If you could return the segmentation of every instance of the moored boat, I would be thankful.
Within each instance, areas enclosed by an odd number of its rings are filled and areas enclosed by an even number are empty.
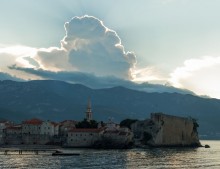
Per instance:
[[[77,153],[70,153],[59,151],[58,150],[56,151],[53,153],[52,152],[52,156],[78,156],[81,154]]]

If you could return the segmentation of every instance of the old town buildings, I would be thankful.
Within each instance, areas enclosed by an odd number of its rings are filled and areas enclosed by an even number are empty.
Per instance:
[[[42,145],[47,144],[58,144],[63,146],[72,147],[92,147],[105,141],[110,141],[115,144],[126,144],[132,141],[132,135],[131,131],[127,128],[122,128],[117,124],[110,120],[106,123],[100,122],[99,125],[96,121],[92,119],[92,115],[91,102],[89,98],[87,108],[85,114],[85,120],[81,122],[81,127],[79,124],[77,128],[78,121],[72,120],[65,120],[61,122],[53,122],[48,120],[44,121],[40,119],[35,118],[28,120],[23,121],[21,124],[14,125],[14,124],[7,121],[0,122],[0,144],[38,144]],[[86,123],[86,125],[83,124]]]
[[[97,122],[91,118],[93,114],[91,107],[91,102],[89,99],[85,115],[85,119],[79,122],[74,120],[66,120],[59,122],[55,122],[47,120],[36,119],[36,118],[24,121],[20,124],[14,124],[8,121],[0,121],[0,144],[24,144],[55,145],[59,145],[69,147],[82,147],[105,148],[126,148],[133,144],[137,146],[141,145],[156,146],[200,146],[197,129],[198,125],[195,119],[167,115],[162,113],[152,113],[150,119],[141,121],[135,120],[130,126],[131,130],[126,127],[122,127],[118,124],[114,123],[110,118],[108,122]]]
[[[100,140],[103,133],[103,129],[95,129],[91,128],[91,129],[86,128],[83,128],[79,129],[73,129],[68,132],[67,146],[72,147],[90,147],[94,145],[95,143],[96,142]]]

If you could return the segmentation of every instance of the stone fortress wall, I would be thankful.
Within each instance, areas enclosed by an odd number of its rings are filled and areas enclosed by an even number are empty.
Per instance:
[[[137,143],[139,141],[140,143],[152,146],[199,146],[200,144],[198,136],[197,128],[197,124],[195,120],[191,118],[180,117],[169,115],[168,115],[161,113],[152,113],[151,115],[151,119],[149,119],[142,121],[138,121],[133,124],[132,124],[131,128],[134,133],[134,137]]]
[[[199,140],[195,122],[193,119],[189,118],[180,117],[162,114],[163,113],[156,113],[151,115],[151,119],[159,129],[158,133],[154,135],[152,144],[157,145],[164,145],[168,146],[173,145],[180,145],[185,146],[190,145],[199,144]]]

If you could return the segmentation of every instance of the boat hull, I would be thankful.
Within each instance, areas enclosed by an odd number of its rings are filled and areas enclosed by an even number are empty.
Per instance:
[[[79,156],[81,154],[77,153],[52,153],[52,156]]]

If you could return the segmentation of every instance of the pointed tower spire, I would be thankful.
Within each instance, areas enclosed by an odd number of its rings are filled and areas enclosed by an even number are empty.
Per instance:
[[[92,115],[91,104],[91,100],[89,96],[88,101],[88,102],[86,114],[86,119],[89,123],[92,119]]]
[[[91,109],[91,100],[89,96],[88,101],[87,109]]]

